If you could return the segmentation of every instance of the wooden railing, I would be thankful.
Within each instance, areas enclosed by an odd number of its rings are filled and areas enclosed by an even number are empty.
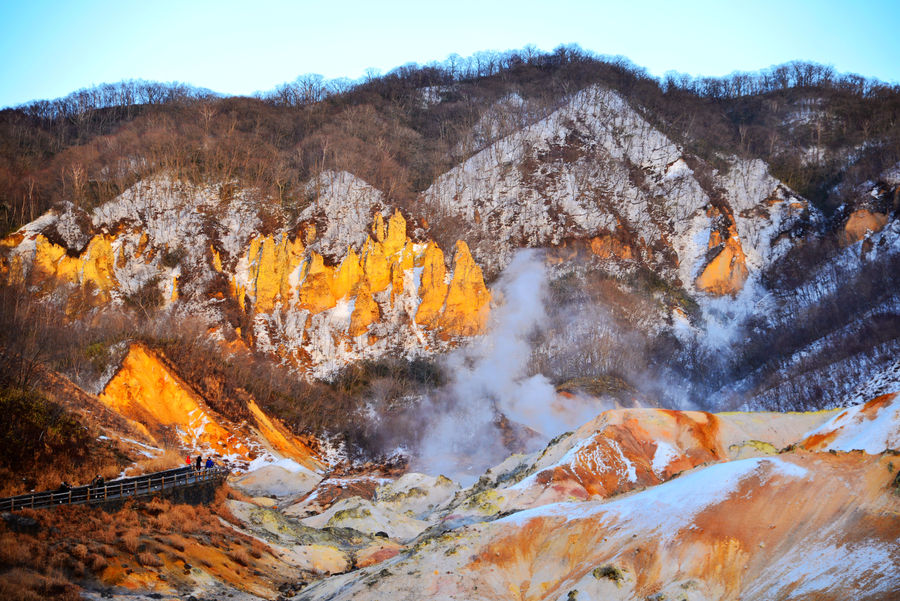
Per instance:
[[[180,468],[111,481],[98,485],[88,485],[61,490],[32,493],[0,499],[0,511],[9,511],[28,508],[43,508],[66,504],[100,503],[117,500],[151,495],[178,488],[182,488],[216,480],[224,480],[229,473],[227,468],[218,466],[213,468],[197,470],[191,467]]]

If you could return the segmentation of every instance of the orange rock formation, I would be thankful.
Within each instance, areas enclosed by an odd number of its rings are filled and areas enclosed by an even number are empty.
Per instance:
[[[114,237],[106,234],[100,234],[93,237],[84,251],[77,257],[68,255],[65,248],[49,241],[42,235],[38,235],[35,242],[35,249],[29,281],[34,284],[51,287],[61,282],[79,285],[95,291],[95,305],[99,306],[110,300],[110,291],[118,285],[114,273],[115,258],[113,248]]]
[[[880,213],[873,213],[863,208],[852,213],[845,224],[843,234],[841,238],[844,245],[849,245],[861,240],[871,233],[881,231],[887,223],[888,219],[887,215]]]
[[[206,446],[223,454],[236,454],[246,457],[250,449],[227,429],[220,425],[198,395],[151,351],[142,344],[137,343],[132,345],[119,370],[100,395],[101,402],[126,417],[141,425],[157,437],[169,431],[176,432],[181,444],[190,449]]]
[[[285,235],[277,241],[270,236],[253,239],[245,259],[250,268],[249,284],[243,285],[232,279],[231,292],[245,310],[244,295],[255,300],[251,310],[258,312],[270,312],[279,302],[288,307],[296,297],[296,307],[314,315],[335,307],[341,300],[353,298],[356,302],[347,335],[354,337],[364,334],[386,309],[373,297],[391,287],[390,304],[405,290],[407,274],[417,267],[423,268],[418,294],[421,299],[414,319],[419,325],[437,331],[444,337],[473,335],[484,331],[491,296],[484,283],[483,275],[464,241],[457,242],[452,278],[448,285],[443,251],[433,241],[423,248],[413,243],[406,235],[406,219],[396,210],[386,225],[380,214],[376,214],[372,227],[372,236],[367,238],[359,254],[351,247],[338,266],[332,268],[317,252],[309,252],[306,261],[300,236],[291,242]],[[212,259],[214,268],[220,269],[221,261],[213,248]],[[292,276],[300,283],[294,291],[291,287]]]
[[[719,251],[709,262],[695,281],[697,288],[702,291],[716,296],[735,295],[741,290],[748,275],[745,256],[733,217],[727,209],[721,210],[713,205],[708,212],[709,217],[722,223],[724,227],[711,230],[708,246],[710,250],[720,247]]]
[[[475,262],[466,243],[458,240],[454,259],[453,276],[449,286],[445,303],[445,308],[440,320],[440,325],[443,332],[450,335],[469,336],[482,332],[486,324],[491,296],[484,283],[481,269]]]
[[[247,406],[259,436],[251,436],[212,411],[190,385],[184,381],[155,353],[142,344],[136,342],[131,347],[119,370],[100,395],[99,400],[106,406],[127,418],[141,430],[157,440],[162,437],[175,435],[181,445],[189,451],[204,449],[219,454],[246,460],[254,458],[259,452],[259,446],[266,447],[313,470],[321,467],[314,452],[302,441],[291,434],[285,426],[264,413],[251,398]]]

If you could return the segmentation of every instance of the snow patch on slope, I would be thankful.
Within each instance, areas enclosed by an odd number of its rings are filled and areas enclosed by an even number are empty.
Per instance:
[[[561,517],[567,520],[613,518],[621,524],[653,525],[653,530],[657,535],[672,537],[682,528],[690,527],[696,515],[708,507],[724,501],[738,489],[742,481],[751,477],[757,477],[764,482],[775,476],[797,479],[806,477],[809,470],[778,458],[751,458],[708,466],[651,488],[607,502],[557,503],[523,511],[497,521],[522,525],[532,518],[547,517]]]
[[[876,409],[875,416],[871,415],[872,410],[865,405],[856,405],[845,410],[818,428],[809,433],[806,437],[833,432],[838,433],[822,450],[850,451],[861,450],[869,454],[880,454],[886,449],[900,449],[900,393],[895,393],[890,402]]]

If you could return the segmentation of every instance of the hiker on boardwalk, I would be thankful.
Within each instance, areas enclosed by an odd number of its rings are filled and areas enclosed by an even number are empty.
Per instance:
[[[202,456],[198,454],[196,458],[195,467],[196,471],[200,472],[202,465]]]
[[[192,459],[190,455],[188,454],[186,457],[185,461],[185,465],[188,467],[190,467],[192,463]]]
[[[205,464],[205,469],[209,470],[210,469],[214,468],[215,466],[214,459],[213,461],[212,457],[208,457]]]

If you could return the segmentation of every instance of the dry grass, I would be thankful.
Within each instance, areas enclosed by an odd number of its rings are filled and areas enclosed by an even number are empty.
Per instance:
[[[79,560],[83,560],[87,557],[88,553],[88,549],[86,545],[80,543],[73,546],[70,552],[72,556]]]
[[[164,563],[158,556],[151,553],[146,552],[142,552],[137,555],[137,559],[140,564],[144,566],[151,567],[160,567],[164,565]]]
[[[135,570],[156,570],[171,583],[186,577],[182,569],[164,567],[188,564],[199,567],[239,588],[249,586],[264,574],[273,581],[279,578],[273,568],[273,552],[263,543],[236,531],[222,521],[228,491],[224,489],[210,506],[175,504],[159,498],[144,502],[129,502],[118,511],[108,513],[92,508],[75,506],[20,513],[38,520],[40,531],[36,534],[13,533],[7,530],[4,522],[0,522],[0,599],[63,599],[77,599],[78,583],[98,578],[110,566],[126,565]]]
[[[109,566],[107,559],[103,555],[95,554],[91,554],[88,558],[87,564],[94,573],[100,573]]]
[[[245,567],[250,565],[253,563],[251,558],[249,554],[243,549],[239,548],[235,548],[227,553],[228,557],[238,564]]]
[[[52,572],[46,575],[37,572],[33,570],[18,567],[10,570],[0,576],[0,597],[6,601],[45,601],[51,599],[55,601],[77,601],[81,598],[77,587],[58,574]]]
[[[158,538],[159,542],[179,552],[185,552],[185,545],[180,541],[171,536],[165,536]]]
[[[134,529],[130,529],[123,532],[123,533],[119,538],[121,548],[131,554],[137,554],[141,546],[140,535],[140,531]]]
[[[179,451],[171,449],[166,449],[162,455],[137,461],[135,465],[126,470],[126,476],[136,476],[181,467],[184,465],[184,455]]]

